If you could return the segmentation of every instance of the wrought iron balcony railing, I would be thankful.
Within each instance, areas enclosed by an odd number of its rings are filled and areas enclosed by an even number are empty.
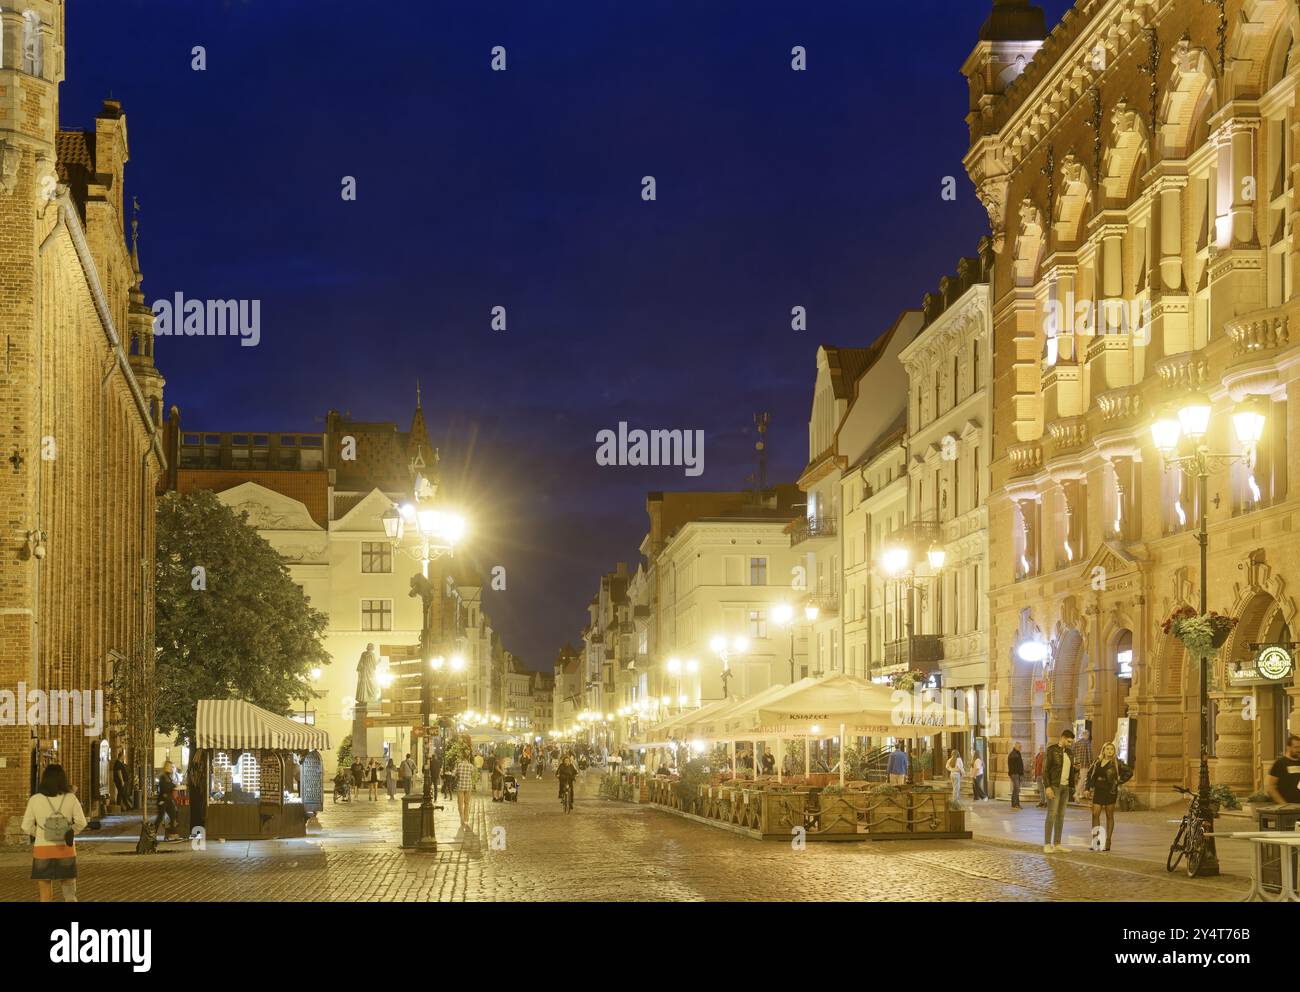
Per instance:
[[[909,667],[924,670],[942,660],[943,656],[942,639],[937,635],[914,635],[884,643],[885,665],[889,666],[903,664]]]
[[[790,533],[790,545],[793,547],[810,540],[833,537],[837,534],[835,518],[830,517],[807,517],[796,522],[792,527]]]

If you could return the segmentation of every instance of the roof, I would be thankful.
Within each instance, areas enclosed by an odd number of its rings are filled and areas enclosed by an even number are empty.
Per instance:
[[[197,704],[196,739],[198,748],[239,749],[321,750],[330,748],[329,735],[324,731],[273,713],[241,700],[228,699],[224,700],[199,700]]]
[[[981,29],[979,36],[979,41],[1041,41],[1046,37],[1047,31],[1044,11],[1027,0],[994,0],[993,9]]]

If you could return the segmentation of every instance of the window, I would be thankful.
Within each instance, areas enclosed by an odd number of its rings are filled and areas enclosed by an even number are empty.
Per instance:
[[[363,573],[392,573],[392,548],[387,542],[362,542],[361,557],[361,569]]]
[[[960,382],[958,357],[955,354],[953,358],[952,381],[952,405],[954,408],[958,405],[959,399],[959,380]]]
[[[763,557],[750,558],[750,585],[755,586],[763,586],[767,585],[767,558]]]
[[[980,368],[980,356],[979,341],[975,339],[972,343],[972,364],[973,368],[972,379],[972,391],[978,391],[980,387],[980,380],[979,376]]]
[[[362,631],[387,631],[392,630],[392,601],[387,599],[363,599],[361,603],[362,611]]]
[[[40,18],[36,13],[29,11],[23,15],[24,32],[23,37],[23,70],[30,75],[43,76],[43,43]]]
[[[768,636],[767,621],[767,613],[763,610],[749,610],[749,632],[751,638],[757,638],[766,639]]]

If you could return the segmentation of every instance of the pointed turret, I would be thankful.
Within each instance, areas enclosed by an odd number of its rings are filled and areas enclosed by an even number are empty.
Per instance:
[[[133,206],[131,260],[133,272],[132,283],[129,294],[127,340],[126,345],[132,369],[149,406],[151,417],[155,426],[161,424],[165,380],[156,368],[154,358],[154,313],[148,305],[142,290],[143,277],[140,265],[138,245],[139,232],[138,201]]]
[[[992,121],[997,100],[1022,72],[1037,53],[1047,35],[1046,17],[1042,9],[1027,0],[994,0],[993,7],[980,32],[978,42],[962,69],[970,88],[970,113],[967,118],[971,128],[972,143],[984,134]]]

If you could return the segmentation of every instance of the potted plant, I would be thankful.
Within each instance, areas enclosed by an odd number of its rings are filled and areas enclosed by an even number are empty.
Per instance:
[[[892,689],[910,692],[919,686],[924,687],[930,677],[929,673],[919,669],[910,669],[903,672],[895,673],[890,676],[890,685]]]
[[[1236,619],[1211,611],[1205,614],[1199,614],[1189,606],[1181,606],[1168,616],[1162,625],[1162,630],[1167,634],[1171,633],[1181,641],[1191,657],[1199,659],[1210,656],[1224,644],[1237,623]]]

